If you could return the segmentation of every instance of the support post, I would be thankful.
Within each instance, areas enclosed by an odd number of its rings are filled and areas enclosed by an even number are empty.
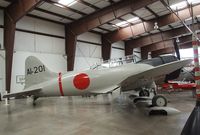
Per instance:
[[[71,31],[70,27],[66,26],[65,27],[65,49],[67,56],[67,71],[72,71],[74,70],[74,66],[75,56],[76,48],[77,36]]]
[[[132,55],[133,55],[133,48],[125,42],[125,56]]]
[[[12,73],[12,66],[13,56],[14,42],[15,34],[16,24],[17,23],[13,22],[12,17],[11,19],[9,15],[5,10],[4,18],[4,22],[5,26],[4,31],[4,45],[6,53],[6,89],[9,94],[10,92],[11,77]]]
[[[102,37],[102,57],[104,61],[107,60],[109,60],[111,56],[111,50],[112,46],[110,42],[103,36]]]
[[[179,47],[177,42],[175,38],[174,40],[174,48],[178,59],[180,60],[180,56]]]
[[[24,16],[30,11],[36,7],[36,6],[42,2],[42,0],[14,0],[4,11],[4,26],[5,24],[4,32],[4,45],[6,53],[6,89],[8,93],[10,92],[10,88],[12,71],[13,54],[14,46],[14,40],[15,36],[16,22]]]
[[[141,48],[141,56],[142,60],[147,59],[148,59],[148,51],[147,51],[143,48]]]

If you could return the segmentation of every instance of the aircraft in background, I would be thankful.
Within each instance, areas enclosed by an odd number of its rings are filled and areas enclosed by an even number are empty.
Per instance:
[[[150,85],[154,82],[153,78],[160,76],[163,76],[181,68],[188,64],[192,61],[191,59],[178,61],[170,60],[170,62],[166,64],[161,63],[156,66],[152,66],[151,64],[139,63],[138,64],[130,63],[122,65],[115,67],[105,68],[97,69],[99,68],[91,69],[80,72],[73,71],[64,73],[55,73],[50,71],[40,60],[33,56],[29,56],[26,60],[25,65],[25,86],[23,91],[14,93],[5,94],[2,98],[7,98],[23,96],[32,96],[34,105],[37,98],[41,97],[62,96],[71,96],[99,94],[105,94],[113,91],[121,87],[121,92],[133,90],[140,91],[142,87]],[[167,101],[163,96],[155,94],[152,100],[153,106],[167,106]],[[144,93],[140,92],[141,96],[145,96]]]

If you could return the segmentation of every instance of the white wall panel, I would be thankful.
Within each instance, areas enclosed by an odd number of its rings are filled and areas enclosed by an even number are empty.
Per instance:
[[[102,57],[101,52],[101,48],[102,50],[101,46],[90,46],[89,51],[90,49],[89,54],[89,56],[95,58],[100,58],[101,60]]]
[[[100,63],[101,61],[102,60],[98,58],[84,57],[76,57],[75,61],[75,65],[74,70],[76,71],[80,71],[89,69],[91,66],[95,65],[95,63]]]
[[[111,51],[111,59],[116,58],[124,57],[125,55],[125,50],[118,49],[114,48],[112,48]],[[120,42],[113,43],[112,46],[113,47],[121,48],[124,49],[125,47],[124,42],[122,41],[118,41]]]
[[[35,43],[35,35],[33,34],[27,33],[16,31],[15,37],[14,48],[15,51],[28,51],[33,52],[35,51],[34,47]]]
[[[55,38],[53,38],[52,51],[52,53],[65,54],[65,39]]]
[[[0,30],[0,43],[2,48],[3,46],[4,38],[3,37],[3,33],[4,31],[1,27]]]
[[[89,41],[95,43],[97,43],[101,44],[101,36],[93,33],[87,32],[86,33],[79,35],[77,39],[80,40]]]
[[[5,90],[5,51],[1,51],[0,49],[0,93],[4,92]]]
[[[120,42],[116,42],[112,44],[112,47],[123,48],[124,50],[125,46],[125,43],[122,41],[118,41]]]
[[[16,28],[28,30],[33,31],[35,31],[35,26],[36,28],[35,24],[36,20],[35,18],[27,17],[26,16],[24,17],[17,22],[16,27]]]
[[[57,38],[44,36],[38,35],[36,35],[36,52],[52,53],[65,54],[65,41],[66,40]]]
[[[63,55],[53,54],[35,53],[27,52],[23,52],[17,51],[19,52],[14,53],[13,65],[12,72],[11,89],[12,92],[15,92],[23,90],[24,86],[24,84],[18,83],[16,83],[16,77],[19,75],[24,75],[25,73],[25,59],[29,56],[34,56],[40,59],[46,66],[47,67],[52,71],[57,73],[60,72],[65,72],[67,69],[67,64],[66,60]]]
[[[112,48],[111,53],[111,59],[116,58],[120,58],[125,56],[125,54],[124,50],[120,50],[118,49]]]
[[[86,43],[77,42],[76,52],[76,56],[83,57],[88,57],[97,58],[101,58],[101,46],[88,44]]]
[[[101,59],[102,59],[101,52],[101,46],[96,45],[87,43],[79,42],[77,42],[76,53],[75,61],[74,70],[78,71],[90,68],[92,66],[96,63],[100,63]],[[78,40],[82,40],[94,43],[98,43],[101,44],[101,36],[99,35],[87,32],[83,34],[79,36],[78,35]]]
[[[0,49],[0,93],[4,92],[5,90],[5,51],[1,50]],[[3,35],[4,31],[1,27],[0,30],[0,39],[1,49],[3,48]],[[3,25],[4,23],[4,17],[3,12],[4,11],[0,10],[0,25]]]
[[[42,32],[50,34],[55,35],[63,36],[64,38],[65,34],[65,29],[63,25],[61,25],[45,21],[37,20],[36,19],[36,23],[35,26],[36,24],[35,30],[39,32]]]
[[[39,35],[28,33],[16,31],[15,40],[15,45],[14,50],[16,51],[20,51],[37,52],[52,53],[61,54],[65,54],[65,40],[63,39],[57,38],[46,36]]]
[[[90,50],[89,49],[91,45],[86,43],[77,42],[76,51],[76,56],[81,57],[89,57]]]
[[[79,42],[77,44],[76,54],[75,63],[75,70],[79,70],[86,69],[93,65],[102,61],[101,50],[101,46],[98,46],[85,43]],[[114,47],[121,48],[121,49],[112,48],[111,51],[111,58],[118,58],[126,56],[124,50],[120,50],[123,49],[124,49],[124,42],[120,41],[121,42],[117,42],[113,44],[112,43],[112,47]],[[78,36],[78,40],[82,40],[101,44],[101,36],[99,35],[87,32],[88,33],[81,34],[83,35]]]
[[[63,36],[63,37],[65,36],[65,32],[64,27],[63,25],[52,23],[47,21],[39,20],[41,19],[37,19],[30,17],[26,16],[24,17],[20,20],[17,23],[16,27],[22,29],[24,29],[37,32],[46,33],[54,35]]]
[[[77,71],[78,71],[90,68],[92,66],[96,63],[99,63],[101,60],[102,59],[101,54],[101,46],[94,45],[78,42],[77,45],[76,50],[75,65],[74,69]]]
[[[36,45],[37,43],[36,48],[36,52],[44,52],[45,53],[52,52],[52,48],[53,40],[51,37],[46,36],[36,35]]]
[[[137,56],[135,58],[136,61],[140,61],[141,59],[141,48],[134,48],[133,51],[133,55]]]

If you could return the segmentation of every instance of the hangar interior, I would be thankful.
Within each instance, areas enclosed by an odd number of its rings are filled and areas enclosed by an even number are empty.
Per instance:
[[[200,0],[105,0],[0,0],[0,93],[9,92],[19,92],[24,89],[25,59],[29,56],[35,56],[41,60],[51,70],[56,72],[73,71],[81,71],[87,69],[98,63],[108,60],[133,55],[135,62],[151,58],[157,57],[163,54],[174,54],[177,50],[176,45],[178,45],[182,57],[192,57],[192,36],[176,16],[165,6],[166,2],[173,10],[188,26],[192,28],[192,21],[194,24],[195,31],[198,35],[199,30],[200,14]],[[73,127],[64,128],[68,123],[63,122],[59,116],[53,118],[58,119],[56,122],[61,130],[59,133],[52,130],[45,134],[57,134],[67,133],[65,130],[70,130],[70,134],[129,134],[146,134],[150,131],[153,135],[162,133],[149,130],[153,128],[147,125],[147,130],[143,131],[132,130],[130,125],[135,125],[140,119],[144,119],[139,123],[140,127],[145,121],[158,123],[154,125],[157,129],[161,120],[166,121],[170,126],[173,122],[178,125],[171,130],[166,129],[164,124],[160,127],[168,134],[179,134],[193,106],[194,99],[189,98],[185,105],[189,108],[185,108],[177,98],[172,97],[176,107],[179,106],[180,111],[186,111],[177,117],[175,116],[168,118],[159,117],[155,119],[141,116],[140,113],[127,107],[123,110],[123,106],[119,100],[120,104],[117,108],[114,104],[110,109],[108,105],[101,110],[99,107],[92,108],[94,99],[90,102],[84,101],[82,105],[87,104],[83,107],[79,103],[75,103],[75,107],[81,108],[66,112],[73,115],[74,120]],[[27,114],[36,117],[42,112],[40,119],[44,116],[46,110],[48,113],[48,117],[56,115],[55,110],[59,109],[61,116],[68,109],[72,109],[71,103],[71,99],[67,99],[68,102],[57,99],[47,99],[48,104],[42,100],[39,106],[46,105],[46,108],[39,108],[35,111],[32,107],[32,112],[27,112],[31,107],[22,107],[25,103],[18,101],[19,105],[11,105],[6,111],[1,102],[1,112],[4,116],[13,106],[15,115],[14,118],[21,116],[24,122],[28,118]],[[77,122],[82,122],[86,119],[76,119],[75,115],[78,115],[77,111],[90,111],[95,111],[94,115],[102,115],[107,124],[111,121],[110,125],[106,125],[112,129],[107,129],[103,126],[104,122],[100,119],[93,125],[91,124],[95,118],[91,113],[83,114],[88,120],[92,115],[91,123],[88,125],[81,127]],[[20,134],[28,134],[31,129],[31,134],[37,133],[43,130],[38,127],[36,123],[31,122],[27,128],[22,123],[20,128],[12,129]],[[0,121],[6,121],[5,123],[0,122],[0,131],[6,134],[13,134],[12,130],[8,131],[6,128],[10,129],[8,119],[0,117]],[[129,127],[120,129],[119,123],[123,123]],[[57,107],[60,104],[67,104],[69,108]],[[50,122],[54,119],[48,118],[40,123]],[[18,107],[23,109],[24,118],[20,113]],[[49,113],[48,107],[54,109],[53,114]],[[134,119],[130,113],[136,114],[139,118]],[[13,126],[21,121],[17,120],[10,124]],[[95,126],[99,126],[98,122],[100,122],[100,128],[95,129]],[[36,128],[29,129],[34,123]],[[82,102],[78,97],[73,99]],[[133,121],[125,121],[130,117]],[[66,120],[71,120],[67,114]],[[184,93],[183,97],[187,96],[188,93]],[[183,50],[190,48],[188,52]],[[120,120],[125,116],[125,120]],[[124,113],[122,117],[120,112]],[[106,117],[107,111],[109,116]],[[74,131],[77,127],[78,131]],[[98,104],[94,103],[95,107]],[[90,108],[87,110],[84,107]],[[46,130],[50,129],[45,127]]]

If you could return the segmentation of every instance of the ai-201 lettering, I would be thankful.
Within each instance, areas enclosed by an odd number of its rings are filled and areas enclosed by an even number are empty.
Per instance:
[[[37,74],[38,73],[46,71],[45,70],[45,66],[43,65],[39,65],[41,66],[36,66],[32,68],[28,68],[27,71],[27,75]]]

